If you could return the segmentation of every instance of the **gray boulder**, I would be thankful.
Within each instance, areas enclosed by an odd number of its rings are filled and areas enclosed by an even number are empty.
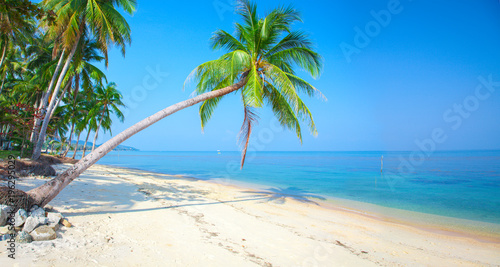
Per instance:
[[[48,224],[48,218],[44,217],[33,217],[31,216],[27,218],[22,231],[26,231],[24,232],[30,233],[36,228],[41,225],[44,225]]]
[[[40,226],[33,230],[30,234],[34,241],[40,241],[53,240],[57,238],[56,232],[51,228],[49,226],[43,225],[44,226]]]
[[[59,223],[63,217],[64,216],[60,213],[54,212],[48,212],[47,215],[48,221],[49,219],[49,224],[52,223],[54,223],[59,224]]]
[[[20,231],[17,235],[15,241],[18,243],[31,243],[33,240],[32,236],[26,232],[22,231]]]
[[[31,212],[39,208],[39,206],[38,205],[35,205],[31,206],[31,207],[29,211]]]
[[[0,206],[0,226],[2,226],[6,225],[9,214],[10,208],[9,206],[1,205]]]
[[[32,209],[31,213],[30,211],[30,216],[35,217],[45,217],[45,210],[42,208],[35,208],[37,209]]]
[[[15,213],[14,220],[15,218],[14,226],[19,227],[23,225],[27,219],[28,218],[28,214],[24,209],[20,209]]]

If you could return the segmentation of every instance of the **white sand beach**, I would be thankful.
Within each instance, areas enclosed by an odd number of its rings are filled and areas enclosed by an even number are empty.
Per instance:
[[[219,184],[212,182],[135,170],[96,165],[85,172],[66,188],[50,204],[69,219],[73,227],[61,227],[56,240],[35,242],[28,244],[17,244],[15,260],[8,258],[6,250],[7,241],[0,242],[0,266],[377,266],[500,266],[500,241],[495,239],[489,240],[428,230],[403,223],[390,222],[337,208],[328,208],[324,206],[271,194],[256,194],[245,188]],[[18,184],[18,188],[25,190],[41,184],[47,180],[27,178]],[[69,165],[54,165],[60,171]]]

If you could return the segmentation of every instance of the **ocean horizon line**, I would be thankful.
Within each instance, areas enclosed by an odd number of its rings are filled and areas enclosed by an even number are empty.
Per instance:
[[[419,151],[428,152],[421,150],[268,150],[264,151],[252,151],[257,153],[264,152],[412,152]],[[139,149],[134,152],[241,152],[242,151],[234,150],[145,150]],[[465,149],[435,150],[431,153],[438,152],[457,152],[480,151],[500,151],[500,147],[496,149]],[[118,150],[114,152],[119,152]]]

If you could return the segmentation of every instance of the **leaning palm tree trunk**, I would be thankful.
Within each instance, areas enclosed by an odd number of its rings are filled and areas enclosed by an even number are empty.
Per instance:
[[[55,112],[56,107],[58,107],[60,103],[60,102],[68,90],[71,86],[71,81],[68,81],[68,82],[65,87],[59,98],[57,98],[57,99],[54,106],[48,115],[49,119],[48,120],[50,121]]]
[[[112,150],[121,143],[137,133],[164,118],[178,111],[209,99],[219,97],[235,91],[241,88],[247,83],[246,74],[239,82],[227,87],[201,94],[197,96],[170,106],[144,119],[125,130],[100,146],[96,150],[80,160],[80,161],[55,178],[38,187],[27,192],[28,195],[33,198],[34,203],[42,207],[48,203],[53,199],[70,183],[83,172]]]
[[[53,75],[48,88],[43,97],[38,110],[44,112],[47,106],[50,94],[51,94],[53,86],[58,76],[60,67],[61,67],[65,55],[65,51],[64,49],[60,57]],[[39,118],[35,117],[34,126],[31,138],[30,139],[31,143],[36,143],[38,139],[39,129],[41,125],[42,120]],[[43,116],[46,113],[42,113]]]
[[[48,108],[43,121],[42,127],[40,131],[36,145],[33,152],[32,159],[37,160],[40,156],[41,152],[41,148],[46,132],[52,111],[55,107],[56,98],[60,89],[61,85],[66,74],[69,68],[69,66],[76,51],[78,46],[78,38],[67,58],[64,66],[60,73],[59,78],[55,86],[51,101]]]

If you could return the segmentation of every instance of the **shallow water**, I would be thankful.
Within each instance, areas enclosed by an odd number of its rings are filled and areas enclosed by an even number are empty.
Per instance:
[[[239,170],[240,152],[167,152],[121,151],[110,153],[97,163],[102,164],[141,169],[162,173],[184,175],[201,179],[221,179],[227,182],[243,182],[261,185],[279,194],[293,195],[299,198],[321,196],[341,198],[401,209],[485,222],[500,224],[500,151],[459,151],[435,152],[431,155],[406,152],[263,152],[249,154],[243,170]],[[381,173],[381,156],[383,156],[383,170]]]

